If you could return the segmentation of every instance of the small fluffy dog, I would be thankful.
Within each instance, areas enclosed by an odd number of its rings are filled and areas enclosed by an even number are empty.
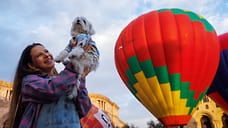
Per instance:
[[[93,28],[91,23],[84,17],[76,17],[72,23],[71,32],[72,39],[70,41],[67,47],[62,51],[60,53],[55,59],[56,62],[61,62],[65,64],[69,62],[74,66],[75,71],[79,74],[77,80],[77,85],[74,86],[71,93],[68,97],[68,98],[72,99],[72,98],[77,96],[77,90],[80,84],[80,80],[81,76],[86,68],[90,70],[91,71],[95,71],[98,66],[99,62],[98,63],[99,57],[99,52],[94,41],[92,40],[91,35],[95,34],[95,32]]]

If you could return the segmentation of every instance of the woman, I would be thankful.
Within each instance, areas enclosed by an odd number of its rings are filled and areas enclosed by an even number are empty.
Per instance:
[[[80,127],[80,118],[86,115],[91,107],[91,103],[88,94],[87,90],[85,87],[85,77],[89,72],[89,70],[85,70],[82,78],[80,84],[78,91],[78,95],[75,99],[71,100],[67,100],[66,94],[70,93],[72,87],[77,81],[76,79],[78,74],[74,71],[71,64],[67,64],[64,70],[57,75],[56,74],[54,66],[54,62],[52,54],[40,43],[34,43],[34,44],[27,46],[23,52],[19,61],[14,80],[13,90],[13,94],[10,107],[9,115],[9,119],[11,127],[15,128],[20,127],[27,128],[43,127],[43,126],[51,128],[58,127]],[[54,114],[56,117],[49,117]]]

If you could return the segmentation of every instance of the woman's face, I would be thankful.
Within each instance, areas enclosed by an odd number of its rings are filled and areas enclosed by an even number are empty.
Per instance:
[[[49,53],[49,51],[42,46],[38,45],[34,46],[31,50],[31,54],[30,52],[32,59],[32,63],[27,65],[32,69],[41,71],[41,73],[46,73],[50,74],[51,72],[54,68],[54,61],[53,57],[51,53]]]

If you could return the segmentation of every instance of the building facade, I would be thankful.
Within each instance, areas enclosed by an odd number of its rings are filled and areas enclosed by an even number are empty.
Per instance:
[[[114,128],[121,128],[125,126],[126,124],[122,121],[119,119],[119,107],[113,102],[108,98],[105,96],[98,94],[90,93],[89,96],[91,100],[92,104],[96,106],[102,110],[109,117],[113,124]]]
[[[7,114],[9,110],[9,107],[10,103],[9,105],[10,98],[12,94],[12,88],[13,84],[12,83],[0,80],[0,128],[4,126],[3,125],[5,121],[7,118]]]
[[[5,101],[8,100],[9,102],[10,98],[12,91],[13,83],[8,82],[1,80],[0,81],[0,99]]]
[[[228,112],[224,110],[209,97],[207,96],[205,96],[201,102],[199,104],[191,119],[186,127],[187,128],[228,128]]]

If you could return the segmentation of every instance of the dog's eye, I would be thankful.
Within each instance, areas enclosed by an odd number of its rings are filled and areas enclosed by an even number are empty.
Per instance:
[[[95,52],[96,50],[96,48],[95,47],[91,47],[91,51]]]
[[[86,24],[86,22],[87,21],[83,20],[84,24]]]
[[[79,43],[79,46],[82,47],[83,47],[83,43]]]

